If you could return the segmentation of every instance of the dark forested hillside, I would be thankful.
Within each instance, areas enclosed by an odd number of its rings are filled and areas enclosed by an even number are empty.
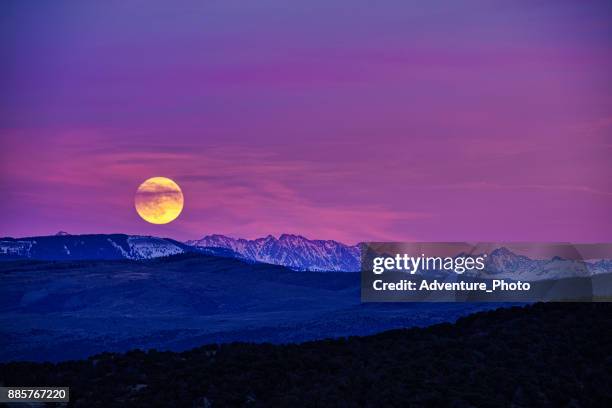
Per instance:
[[[125,354],[101,354],[85,360],[55,364],[15,363],[0,365],[0,380],[5,385],[71,386],[71,405],[83,407],[134,406],[344,406],[515,407],[595,407],[612,406],[612,304],[537,304],[522,308],[518,307],[474,314],[460,319],[454,324],[442,324],[429,327],[390,331],[378,335],[289,345],[251,344],[240,343],[204,346],[187,352],[132,351]]]
[[[280,266],[244,262],[240,260],[202,254],[188,253],[149,260],[40,261],[24,260],[0,263],[0,361],[59,361],[85,358],[101,352],[125,352],[134,348],[183,351],[208,343],[251,342],[294,343],[325,338],[373,334],[392,329],[435,324],[485,309],[496,308],[494,303],[429,303],[361,304],[360,299],[360,277],[358,273],[314,272],[299,272]]]

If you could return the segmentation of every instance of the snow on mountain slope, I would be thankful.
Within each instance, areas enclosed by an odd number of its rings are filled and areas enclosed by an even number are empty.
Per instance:
[[[310,240],[300,235],[283,234],[278,239],[270,235],[266,237],[253,240],[236,239],[216,234],[207,236],[199,240],[190,241],[186,243],[195,247],[224,248],[231,250],[240,256],[248,260],[268,263],[286,266],[296,270],[327,271],[358,271],[360,267],[360,252],[358,246],[350,246],[331,240]]]
[[[133,236],[128,236],[127,241],[131,251],[130,259],[147,259],[167,256],[179,254],[185,252],[184,249],[166,239],[153,237]]]
[[[219,235],[213,235],[198,241],[185,244],[171,239],[146,236],[133,236],[122,234],[113,234],[71,235],[63,233],[51,236],[20,238],[0,238],[0,259],[79,260],[129,259],[136,260],[161,257],[194,251],[217,256],[239,258],[253,262],[261,262],[284,265],[296,270],[331,271],[359,271],[359,250],[357,246],[348,246],[334,241],[310,240],[300,236],[284,234],[278,239],[271,236],[255,240],[233,239]]]
[[[77,260],[147,259],[178,254],[191,250],[187,246],[174,240],[147,236],[130,236],[122,234],[111,234],[77,235],[59,234],[54,236],[33,237],[16,239],[12,238],[0,238],[0,259]]]
[[[35,243],[35,241],[23,240],[10,240],[2,239],[0,242],[0,256],[8,258],[28,258],[32,247]]]
[[[109,260],[122,259],[141,260],[168,256],[189,252],[197,252],[225,258],[237,258],[251,262],[261,262],[285,266],[295,270],[306,271],[340,271],[345,272],[360,271],[360,250],[358,246],[350,246],[331,240],[311,240],[299,235],[282,234],[278,239],[270,235],[266,237],[253,240],[235,239],[221,235],[209,235],[199,240],[182,243],[171,239],[146,236],[133,236],[122,234],[64,235],[21,238],[0,238],[0,260],[30,259],[43,260]],[[504,278],[530,281],[571,277],[583,277],[612,272],[612,259],[588,260],[571,260],[554,257],[550,259],[532,259],[526,256],[517,254],[505,247],[501,247],[489,252],[484,271],[476,274],[480,277],[493,279]]]
[[[598,274],[612,272],[612,261],[608,260],[601,260],[597,262],[590,262],[586,260],[573,260],[556,257],[549,259],[533,259],[523,255],[516,254],[504,246],[491,251],[485,263],[485,271],[479,276],[497,279],[498,278],[505,278],[517,280],[533,281],[549,279],[561,279],[571,277],[586,277]]]

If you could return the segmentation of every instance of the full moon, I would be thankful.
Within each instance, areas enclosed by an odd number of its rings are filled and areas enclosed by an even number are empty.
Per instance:
[[[184,202],[183,194],[178,184],[169,178],[161,177],[154,177],[146,180],[139,186],[136,192],[134,201],[136,210],[141,217],[147,222],[155,224],[166,224],[176,219],[182,211]]]

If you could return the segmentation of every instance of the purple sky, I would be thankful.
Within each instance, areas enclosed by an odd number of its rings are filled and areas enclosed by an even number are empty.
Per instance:
[[[44,235],[63,230],[73,233],[138,233],[189,239],[215,232],[248,238],[285,232],[352,243],[364,240],[612,241],[612,6],[603,3],[574,1],[410,1],[314,0],[289,4],[282,0],[165,2],[140,1],[54,2],[3,2],[0,14],[0,194],[0,236]],[[184,189],[185,209],[175,222],[162,226],[146,224],[134,211],[133,198],[139,183],[152,176],[171,177]]]

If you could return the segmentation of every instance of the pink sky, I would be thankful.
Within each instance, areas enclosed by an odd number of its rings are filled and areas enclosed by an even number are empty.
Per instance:
[[[34,8],[20,1],[4,5],[0,45],[3,91],[0,100],[0,190],[2,194],[0,236],[50,235],[62,229],[75,234],[121,232],[193,239],[213,232],[248,238],[289,233],[353,243],[366,240],[489,241],[612,241],[612,7],[602,2],[530,1],[403,2],[313,1],[289,9],[279,0],[225,2],[164,3],[150,2],[83,4],[49,0]],[[171,177],[184,189],[185,209],[177,221],[163,226],[146,224],[133,209],[134,194],[139,183],[152,176]]]

